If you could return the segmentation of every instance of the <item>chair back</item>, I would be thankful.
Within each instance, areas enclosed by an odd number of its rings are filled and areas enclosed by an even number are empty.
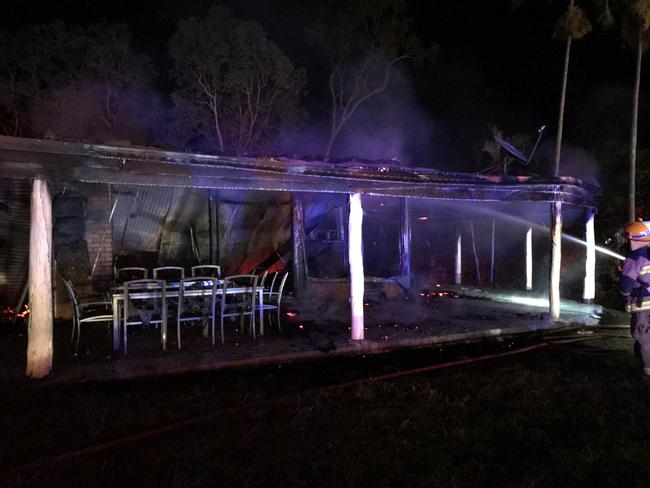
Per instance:
[[[288,272],[275,272],[274,275],[271,288],[270,288],[268,293],[264,293],[269,303],[274,302],[276,306],[280,303],[282,296],[283,290],[288,277]]]
[[[153,279],[159,279],[167,281],[174,281],[179,282],[185,278],[185,270],[183,267],[171,266],[167,266],[163,267],[153,268]]]
[[[232,275],[224,278],[222,286],[223,293],[222,304],[222,309],[228,304],[236,302],[242,305],[248,310],[255,310],[258,276],[250,273],[250,275]],[[234,288],[245,288],[245,290],[240,293],[228,293],[228,290],[232,290]]]
[[[79,314],[79,301],[71,281],[65,278],[62,278],[70,300],[73,307],[73,311],[76,318]]]
[[[146,268],[138,267],[125,267],[116,269],[115,274],[115,284],[122,284],[126,281],[140,280],[148,278],[148,272]]]
[[[275,286],[275,290],[272,290],[272,292],[281,295],[283,292],[284,287],[288,277],[289,272],[280,272],[275,278],[274,282]]]
[[[191,273],[192,277],[212,277],[221,278],[221,267],[218,265],[199,265],[191,267]]]
[[[125,323],[138,323],[146,321],[155,322],[166,321],[167,311],[166,288],[166,280],[144,279],[124,282],[124,315]],[[135,298],[134,293],[150,292],[153,297],[141,298]],[[143,317],[150,319],[155,314],[160,315],[160,320],[147,320]],[[134,316],[136,312],[142,320],[128,320]]]
[[[203,314],[205,315],[210,314],[214,315],[216,305],[217,293],[219,282],[218,278],[211,276],[200,276],[196,277],[192,277],[181,280],[179,286],[178,309],[178,318],[180,319],[182,315],[189,312]],[[210,290],[210,295],[204,294],[206,290]]]
[[[264,271],[259,279],[258,284],[259,287],[264,288],[266,280],[268,276],[268,270],[264,270]]]

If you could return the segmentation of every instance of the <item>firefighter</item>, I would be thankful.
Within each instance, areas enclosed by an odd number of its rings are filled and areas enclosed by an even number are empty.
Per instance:
[[[643,362],[643,379],[650,381],[650,247],[650,221],[637,221],[626,224],[625,231],[630,247],[630,253],[623,264],[620,281],[620,292],[626,299],[626,310],[631,313],[631,333],[635,343],[635,352]]]

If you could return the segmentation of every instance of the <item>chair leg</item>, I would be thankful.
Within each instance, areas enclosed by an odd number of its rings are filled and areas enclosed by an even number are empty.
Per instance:
[[[181,348],[181,335],[180,326],[181,328],[180,314],[179,317],[177,319],[177,346],[180,351]]]
[[[78,323],[77,330],[76,338],[75,351],[76,352],[78,351],[80,339],[80,323]]]
[[[125,357],[128,353],[127,352],[127,328],[126,317],[125,320],[123,327],[123,350]]]
[[[225,342],[224,333],[224,319],[223,314],[220,314],[220,322],[221,336],[221,340],[222,346]]]

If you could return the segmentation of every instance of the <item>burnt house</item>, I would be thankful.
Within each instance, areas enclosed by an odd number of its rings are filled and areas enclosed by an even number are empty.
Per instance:
[[[389,281],[408,292],[433,281],[480,286],[491,284],[499,273],[506,284],[527,289],[543,287],[549,298],[549,313],[554,320],[560,317],[561,236],[563,220],[583,229],[586,243],[583,262],[584,290],[582,299],[594,299],[595,263],[594,219],[597,190],[572,177],[546,178],[478,175],[355,160],[336,163],[272,157],[233,157],[173,152],[157,149],[0,137],[0,242],[0,294],[5,306],[15,306],[27,282],[31,310],[28,352],[28,374],[37,377],[47,375],[51,367],[53,314],[61,315],[65,300],[57,297],[57,275],[67,276],[78,285],[102,290],[110,287],[116,266],[175,264],[221,263],[226,273],[249,272],[255,268],[289,269],[296,298],[310,297],[310,288],[329,282],[349,283],[351,337],[356,340],[364,339],[363,296],[368,278]],[[550,272],[533,284],[533,254]]]

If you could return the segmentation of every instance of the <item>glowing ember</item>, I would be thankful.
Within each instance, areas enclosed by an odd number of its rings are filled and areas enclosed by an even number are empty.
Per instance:
[[[286,312],[286,316],[290,318],[294,318],[297,317],[298,314],[295,312]]]
[[[423,221],[427,221],[430,219],[426,216],[421,216],[416,220],[420,221],[425,222]]]
[[[302,324],[300,324],[299,327],[300,330],[304,330],[304,325]]]

